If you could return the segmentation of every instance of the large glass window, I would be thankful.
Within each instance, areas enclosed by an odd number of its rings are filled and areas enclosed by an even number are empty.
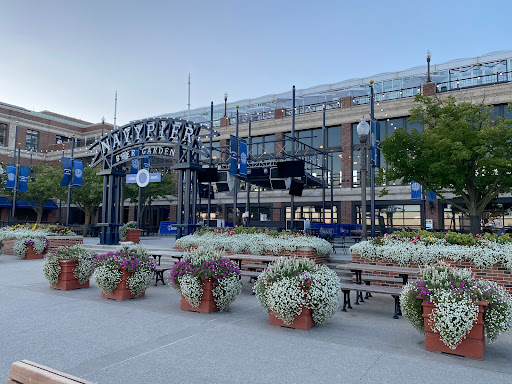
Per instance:
[[[333,127],[328,127],[327,130],[327,144],[328,148],[341,148],[342,146],[342,130],[341,126],[335,126]]]
[[[8,132],[6,123],[0,123],[0,146],[6,146],[7,144],[7,132]]]
[[[38,142],[39,132],[31,130],[27,130],[26,137],[26,147],[25,149],[29,151],[32,150],[37,151],[38,147]]]

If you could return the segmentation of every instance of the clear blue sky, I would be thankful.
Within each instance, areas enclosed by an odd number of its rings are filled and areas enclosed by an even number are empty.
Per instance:
[[[118,91],[118,124],[149,116],[186,109],[188,73],[192,75],[191,98],[192,108],[222,103],[224,92],[228,92],[230,101],[289,91],[294,84],[300,88],[405,69],[425,64],[425,51],[431,49],[433,64],[460,58],[477,56],[494,51],[512,49],[507,45],[512,4],[509,0],[487,3],[480,1],[373,1],[301,1],[261,1],[191,0],[182,1],[84,0],[0,0],[0,101],[39,111],[48,110],[98,123],[103,115],[109,123],[114,121],[114,92]]]

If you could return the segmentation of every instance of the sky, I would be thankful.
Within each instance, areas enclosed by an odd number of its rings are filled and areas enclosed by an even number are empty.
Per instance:
[[[96,123],[103,117],[112,124],[114,120],[114,96],[118,91],[117,124],[121,125],[133,120],[187,109],[189,72],[191,76],[191,108],[206,107],[212,102],[221,104],[227,91],[229,102],[289,91],[294,84],[299,89],[425,65],[425,53],[428,48],[432,53],[432,64],[504,50],[512,49],[507,43],[512,2],[505,0],[491,2],[454,0],[421,2],[412,0],[320,1],[283,1],[187,0],[183,1],[131,0],[0,0],[0,101],[37,111],[46,110]]]

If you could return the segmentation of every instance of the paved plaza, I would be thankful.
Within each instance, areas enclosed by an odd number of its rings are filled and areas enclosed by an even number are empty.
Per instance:
[[[512,383],[512,334],[503,335],[497,342],[488,346],[483,361],[424,351],[424,338],[404,319],[393,320],[393,298],[377,295],[346,313],[340,311],[325,325],[307,332],[270,326],[267,313],[251,293],[251,286],[245,277],[242,293],[226,312],[207,315],[180,311],[180,295],[166,285],[150,286],[144,298],[119,302],[101,298],[99,289],[92,280],[90,288],[64,292],[50,289],[42,273],[43,260],[18,260],[15,256],[0,255],[0,383],[6,382],[11,362],[27,359],[99,383],[294,383],[305,382],[328,383],[439,383],[443,382],[470,383]],[[171,238],[154,237],[142,240],[148,248],[170,248],[175,241]],[[86,244],[97,244],[97,239],[86,238]]]

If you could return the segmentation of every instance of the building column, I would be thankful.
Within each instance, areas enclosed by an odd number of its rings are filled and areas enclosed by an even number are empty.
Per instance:
[[[220,128],[225,128],[229,126],[229,118],[227,117],[222,117],[220,120]]]
[[[276,157],[280,157],[284,155],[285,149],[285,138],[283,133],[278,131],[275,135],[274,140],[276,141],[275,146],[275,155]]]
[[[342,178],[341,187],[346,188],[352,187],[352,124],[346,123],[342,125],[342,140],[341,147],[343,152],[342,155]]]
[[[275,120],[284,118],[285,116],[286,118],[286,109],[282,108],[278,108],[280,109],[275,109],[274,116]]]
[[[281,202],[275,202],[273,203],[272,216],[272,221],[281,221],[281,218],[283,214],[283,203]]]
[[[339,215],[338,214],[340,224],[351,224],[353,220],[352,219],[352,202],[348,201],[341,201],[341,207]]]
[[[423,86],[423,95],[426,96],[434,96],[436,92],[436,83],[434,82],[430,82],[428,83],[424,83]]]

